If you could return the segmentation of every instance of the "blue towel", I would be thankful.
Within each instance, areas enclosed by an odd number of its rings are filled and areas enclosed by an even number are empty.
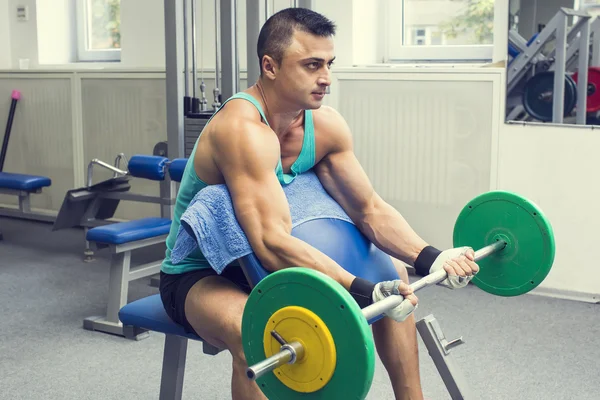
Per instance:
[[[229,191],[225,184],[208,186],[197,193],[186,210],[181,217],[181,223],[174,246],[171,253],[171,260],[173,264],[177,264],[199,247],[202,253],[215,271],[220,274],[227,265],[236,260],[253,252],[245,234],[236,219]],[[293,227],[309,220],[321,218],[330,218],[339,219],[352,223],[349,217],[342,208],[325,190],[315,173],[310,171],[296,177],[291,183],[283,187],[290,209]]]

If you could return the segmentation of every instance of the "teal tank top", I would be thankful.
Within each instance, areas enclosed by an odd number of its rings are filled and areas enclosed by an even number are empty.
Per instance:
[[[211,267],[199,249],[194,251],[179,263],[175,265],[171,263],[170,254],[174,246],[180,226],[180,219],[191,201],[198,192],[208,185],[198,177],[193,166],[193,162],[200,134],[189,158],[182,177],[174,208],[174,214],[169,234],[166,241],[166,251],[165,258],[161,266],[161,271],[168,274],[177,274]],[[280,158],[275,170],[278,180],[283,186],[292,182],[296,176],[310,170],[315,164],[315,141],[312,111],[305,109],[304,136],[302,148],[298,157],[292,166],[289,174],[283,172]],[[258,101],[246,93],[240,92],[225,101],[221,107],[213,115],[208,122],[218,113],[227,102],[234,99],[243,99],[252,103],[258,110],[264,123],[269,124]]]

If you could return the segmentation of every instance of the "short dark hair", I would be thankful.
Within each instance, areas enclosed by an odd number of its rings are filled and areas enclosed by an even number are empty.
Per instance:
[[[269,55],[279,64],[282,62],[285,51],[292,42],[292,38],[295,30],[303,31],[317,36],[326,37],[335,35],[336,25],[330,20],[324,16],[309,9],[303,8],[288,8],[280,11],[271,16],[265,23],[261,29],[258,39],[257,48],[261,76],[262,74],[262,60],[265,55]]]

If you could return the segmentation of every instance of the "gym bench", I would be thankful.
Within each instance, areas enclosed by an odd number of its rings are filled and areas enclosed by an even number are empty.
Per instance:
[[[140,299],[125,305],[118,314],[127,336],[141,329],[165,334],[160,391],[159,400],[181,400],[182,395],[188,339],[202,342],[204,354],[217,355],[221,350],[211,345],[196,335],[187,333],[182,327],[171,320],[167,315],[159,294]],[[324,252],[350,272],[365,279],[376,281],[396,279],[398,275],[389,257],[369,242],[358,230],[355,226],[344,221],[332,219],[319,219],[305,222],[293,228],[292,235],[305,241]],[[446,339],[434,317],[430,315],[417,322],[417,328],[453,400],[468,398],[466,382],[451,357],[450,349],[458,344],[462,343],[462,338],[450,341]],[[246,276],[253,287],[268,274],[253,253],[238,260]],[[353,243],[353,246],[339,246],[338,243]],[[378,268],[365,268],[366,265],[378,265]],[[326,240],[332,236],[336,237],[335,241]]]
[[[130,281],[153,276],[160,272],[162,258],[136,267],[131,268],[131,259],[132,251],[164,243],[170,230],[171,218],[155,217],[149,217],[125,222],[119,222],[91,228],[87,231],[86,239],[94,250],[108,249],[110,253],[109,289],[106,315],[85,318],[83,324],[84,329],[109,333],[139,340],[147,336],[147,331],[131,327],[126,333],[118,315],[120,308],[127,304],[128,286]],[[177,159],[170,162],[165,157],[151,156],[144,156],[144,163],[138,163],[136,168],[129,168],[136,176],[156,180],[170,180],[176,182],[180,182],[187,159]],[[135,157],[141,156],[134,156],[131,160],[137,162]],[[169,170],[169,177],[164,173]]]
[[[14,173],[0,172],[0,194],[5,194],[18,196],[19,202],[19,209],[1,208],[0,215],[4,216],[26,218],[31,214],[30,198],[31,194],[37,194],[41,193],[43,188],[51,186],[51,179],[47,177],[21,174]],[[0,241],[3,238],[1,230],[0,232]],[[35,219],[40,219],[36,214]]]

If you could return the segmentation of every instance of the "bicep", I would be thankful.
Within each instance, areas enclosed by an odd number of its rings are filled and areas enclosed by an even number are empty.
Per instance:
[[[291,219],[286,197],[275,173],[275,169],[279,158],[279,148],[277,139],[264,132],[242,132],[227,143],[217,147],[219,161],[217,165],[224,178],[231,197],[236,217],[257,256],[265,253],[269,238],[282,234],[291,229]]]

